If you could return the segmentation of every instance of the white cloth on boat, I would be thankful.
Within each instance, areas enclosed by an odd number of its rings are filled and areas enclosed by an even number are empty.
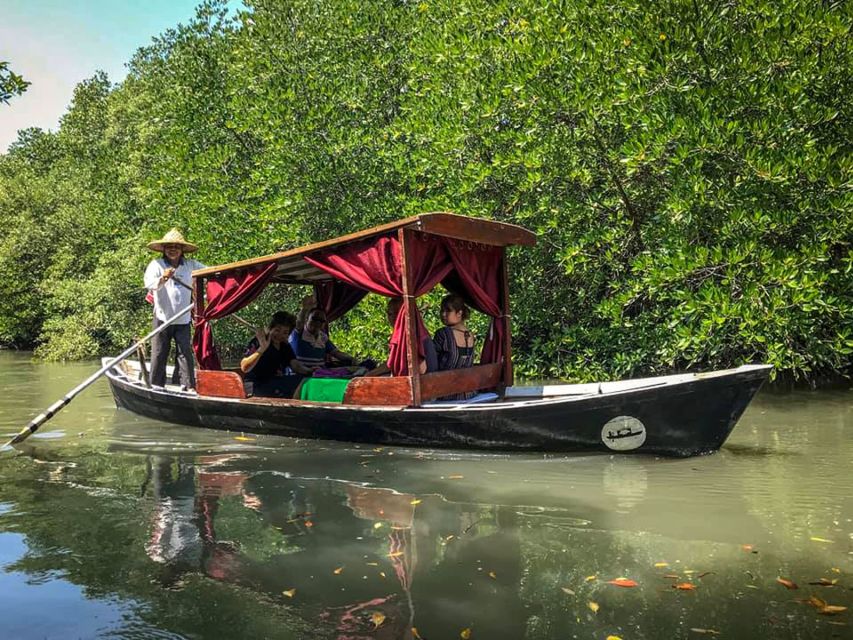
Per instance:
[[[154,300],[154,313],[156,318],[164,322],[168,320],[177,312],[191,303],[192,297],[192,291],[178,283],[176,279],[192,287],[192,271],[205,268],[201,262],[183,256],[172,278],[161,284],[159,279],[171,265],[162,257],[153,260],[148,264],[144,276],[144,286],[152,293]],[[185,313],[177,320],[175,324],[188,324],[191,320],[191,313]]]

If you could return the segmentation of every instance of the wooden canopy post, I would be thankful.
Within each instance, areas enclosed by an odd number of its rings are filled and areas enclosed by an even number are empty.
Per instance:
[[[419,351],[417,347],[416,302],[413,293],[412,275],[409,268],[407,256],[407,248],[412,239],[410,232],[402,228],[397,231],[401,249],[401,267],[403,275],[403,303],[407,316],[407,325],[406,346],[409,374],[411,379],[412,399],[412,406],[417,407],[421,405],[421,392],[419,362]]]
[[[505,388],[513,385],[514,377],[512,363],[512,346],[511,323],[508,268],[506,247],[502,247],[502,287],[503,295],[502,308],[501,312],[505,319],[506,330],[504,340],[503,386]]]
[[[191,322],[193,333],[195,332],[195,321],[203,315],[205,306],[204,301],[204,276],[194,277],[192,281],[194,298],[193,302],[195,306]],[[195,365],[197,369],[200,369],[199,363],[196,360]]]

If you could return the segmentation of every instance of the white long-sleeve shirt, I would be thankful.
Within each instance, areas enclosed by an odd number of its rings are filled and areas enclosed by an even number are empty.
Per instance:
[[[154,296],[154,312],[157,319],[165,322],[171,318],[179,311],[189,305],[193,299],[191,290],[177,283],[177,279],[192,287],[191,273],[195,270],[202,269],[206,266],[196,260],[183,256],[171,279],[161,284],[160,278],[171,265],[162,257],[151,261],[147,266],[144,276],[144,285]],[[174,324],[188,324],[192,320],[189,312],[182,315]]]

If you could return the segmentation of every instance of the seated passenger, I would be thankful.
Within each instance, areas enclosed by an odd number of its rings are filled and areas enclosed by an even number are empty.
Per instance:
[[[473,363],[475,338],[464,323],[469,318],[470,312],[462,297],[456,294],[451,294],[444,297],[441,302],[441,319],[445,326],[436,332],[433,338],[436,352],[439,370],[447,370],[471,367]],[[474,392],[457,394],[440,399],[464,400],[474,396]]]
[[[347,365],[355,364],[353,357],[337,349],[323,329],[326,325],[326,314],[322,309],[313,308],[307,317],[305,326],[301,331],[294,329],[290,335],[289,342],[297,359],[312,371],[326,366],[327,355],[342,364]]]
[[[258,329],[255,337],[250,341],[240,365],[246,380],[253,382],[253,395],[257,396],[289,398],[293,396],[304,376],[310,376],[313,370],[301,364],[294,354],[287,339],[296,321],[292,314],[284,312],[276,312],[270,321],[268,330]],[[293,373],[287,374],[289,368]]]
[[[397,316],[403,303],[403,298],[389,298],[386,309],[386,318],[390,326],[393,328],[395,324]],[[373,369],[364,374],[367,377],[371,377],[389,375],[392,373],[386,362],[383,362]],[[419,370],[421,374],[426,373],[428,369],[428,364],[426,360],[419,360]],[[425,345],[428,359],[431,351],[431,345]],[[428,337],[425,341],[425,343],[429,341]]]
[[[474,354],[474,336],[468,329],[465,323],[471,313],[462,297],[456,294],[451,294],[444,297],[441,302],[441,319],[445,326],[436,332],[433,338],[437,356],[439,370],[445,370],[472,367]]]
[[[317,307],[317,303],[315,295],[311,294],[304,297],[301,302],[301,307],[297,314],[295,328],[298,332],[302,332],[305,326],[308,316],[313,309]]]

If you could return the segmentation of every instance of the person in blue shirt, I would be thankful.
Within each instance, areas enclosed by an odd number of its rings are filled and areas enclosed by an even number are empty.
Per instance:
[[[327,321],[325,312],[319,308],[313,308],[308,315],[303,330],[294,329],[290,335],[289,342],[292,349],[300,363],[312,370],[322,368],[327,365],[327,357],[332,358],[342,365],[351,365],[355,363],[355,358],[337,349],[323,329],[326,325]]]
[[[295,324],[295,316],[286,312],[275,312],[269,324],[268,330],[258,329],[256,335],[248,345],[240,366],[246,380],[253,383],[253,396],[292,398],[304,376],[311,376],[312,370],[298,361],[287,339]]]

